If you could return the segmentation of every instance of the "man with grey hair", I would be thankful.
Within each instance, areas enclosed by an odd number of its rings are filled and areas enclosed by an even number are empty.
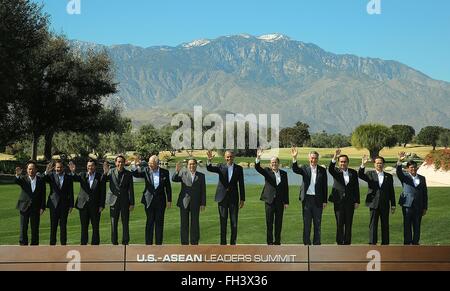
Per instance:
[[[210,150],[207,153],[208,160],[207,165],[207,170],[219,174],[219,179],[215,197],[215,201],[218,202],[218,208],[219,212],[221,229],[220,232],[220,245],[227,245],[227,233],[228,215],[230,218],[231,232],[230,245],[235,245],[237,238],[238,213],[240,208],[244,206],[245,197],[244,176],[242,167],[234,163],[234,154],[231,150],[227,150],[224,155],[225,163],[219,164],[217,166],[213,166],[211,162],[214,156]]]
[[[288,177],[286,172],[280,169],[280,162],[278,157],[272,157],[270,163],[270,168],[263,169],[260,164],[261,156],[264,150],[260,149],[257,152],[255,168],[257,172],[264,176],[265,182],[261,195],[260,200],[265,202],[266,223],[267,235],[267,245],[281,245],[281,239],[282,225],[284,210],[288,207],[289,201],[289,194]],[[273,232],[274,224],[275,226],[275,236]]]
[[[141,201],[144,205],[147,218],[145,232],[145,237],[146,245],[153,245],[153,235],[155,232],[155,245],[162,245],[163,241],[163,233],[165,210],[167,208],[171,208],[172,202],[172,192],[170,180],[170,175],[168,170],[159,167],[159,157],[155,155],[149,158],[148,167],[142,168],[140,166],[140,162],[136,162],[136,169],[132,171],[133,176],[137,178],[145,178],[145,187]]]
[[[311,224],[313,221],[314,227],[313,245],[321,245],[321,227],[322,213],[327,204],[328,193],[327,174],[326,169],[318,165],[319,155],[315,150],[309,153],[309,165],[298,166],[297,161],[298,149],[294,147],[291,150],[291,154],[293,158],[293,171],[303,177],[303,186],[300,192],[300,200],[302,201],[303,217],[304,228],[303,229],[303,243],[306,245],[311,245],[310,232],[311,234]]]

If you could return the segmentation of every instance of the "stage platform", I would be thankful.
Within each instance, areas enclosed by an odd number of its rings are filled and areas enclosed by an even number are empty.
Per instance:
[[[0,271],[181,271],[450,271],[450,246],[369,246],[365,245],[343,246],[314,246],[292,245],[275,246],[255,245],[222,246],[214,245],[186,246],[173,245],[155,246],[132,245],[128,246],[119,246],[103,245],[101,246],[40,246],[36,247],[0,246]]]

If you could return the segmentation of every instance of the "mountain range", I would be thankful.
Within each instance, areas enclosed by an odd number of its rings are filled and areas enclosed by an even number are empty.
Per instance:
[[[348,54],[336,54],[328,52],[313,44],[295,40],[281,34],[272,34],[257,36],[242,34],[209,39],[200,39],[174,47],[166,46],[155,46],[146,48],[130,45],[107,46],[79,41],[72,41],[72,45],[82,50],[90,48],[97,50],[106,50],[114,62],[117,81],[120,85],[114,99],[122,104],[126,115],[132,118],[135,125],[151,123],[158,127],[169,123],[173,114],[182,112],[193,113],[194,107],[201,105],[206,113],[280,114],[281,127],[291,126],[298,121],[309,123],[311,131],[340,132],[348,135],[359,124],[373,122],[387,124],[409,124],[417,130],[428,125],[450,126],[450,83],[433,79],[419,71],[397,61],[360,57]]]

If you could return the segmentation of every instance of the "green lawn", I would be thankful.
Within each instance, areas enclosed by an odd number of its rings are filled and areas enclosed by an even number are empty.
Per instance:
[[[429,188],[429,212],[424,218],[422,224],[422,236],[421,243],[429,245],[450,244],[450,188]],[[247,201],[239,216],[238,244],[265,244],[265,226],[264,203],[258,200],[262,186],[256,185],[246,185]],[[15,207],[19,192],[19,187],[15,185],[0,185],[0,245],[17,245],[19,237],[19,215]],[[291,204],[285,213],[283,226],[282,243],[287,244],[301,244],[302,222],[300,204],[298,200],[298,186],[290,186],[290,193]],[[215,185],[208,185],[207,190],[208,195],[206,212],[201,213],[201,244],[219,244],[219,221],[217,205],[214,201]],[[368,240],[369,210],[362,205],[355,213],[353,232],[353,244],[366,244]],[[144,243],[145,213],[142,205],[138,204],[131,216],[130,226],[131,232],[131,244],[140,244]],[[164,243],[169,244],[179,244],[179,211],[176,206],[166,212]],[[322,244],[334,244],[335,234],[335,220],[332,204],[329,204],[324,213],[322,225]],[[402,244],[403,238],[401,209],[398,208],[396,213],[391,218],[390,226],[391,244]],[[80,241],[80,228],[78,212],[75,208],[69,218],[68,235],[68,243],[77,245]],[[109,211],[105,211],[102,216],[101,225],[101,244],[110,244]],[[49,214],[47,210],[41,220],[41,244],[46,246],[49,242]],[[144,183],[135,183],[136,201],[140,201]],[[173,187],[174,193],[174,203],[178,196],[179,184],[175,183]],[[366,188],[362,188],[362,197],[365,197]],[[401,190],[397,187],[396,192],[397,199]],[[78,193],[78,185],[76,185],[76,193]]]

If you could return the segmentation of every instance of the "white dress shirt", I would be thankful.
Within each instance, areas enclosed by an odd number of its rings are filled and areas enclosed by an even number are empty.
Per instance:
[[[35,192],[36,188],[37,178],[36,175],[33,180],[30,176],[29,179],[30,179],[32,192]]]
[[[350,180],[349,174],[348,170],[342,170],[345,183],[346,187],[347,186]]]
[[[154,189],[158,188],[159,187],[160,179],[160,170],[158,166],[158,169],[155,171],[151,171],[153,177],[153,181]]]
[[[315,187],[317,175],[317,165],[316,167],[312,167],[311,165],[311,179],[309,187],[306,194],[309,195],[315,195]]]
[[[281,183],[281,178],[280,171],[276,171],[278,172],[274,172],[276,178],[276,182],[277,186]]]
[[[191,177],[192,185],[193,183],[195,178],[196,172],[193,173],[191,172],[190,171]]]
[[[410,175],[413,180],[415,188],[416,187],[420,184],[420,180],[418,176],[416,175],[417,176],[412,176],[410,173]]]
[[[384,172],[380,172],[376,171],[376,172],[378,176],[379,184],[380,189],[384,181]]]
[[[92,189],[92,186],[95,179],[95,173],[91,174],[88,174],[88,180],[90,188]]]
[[[230,182],[233,174],[234,164],[231,164],[229,167],[227,164],[228,176],[228,182]]]

